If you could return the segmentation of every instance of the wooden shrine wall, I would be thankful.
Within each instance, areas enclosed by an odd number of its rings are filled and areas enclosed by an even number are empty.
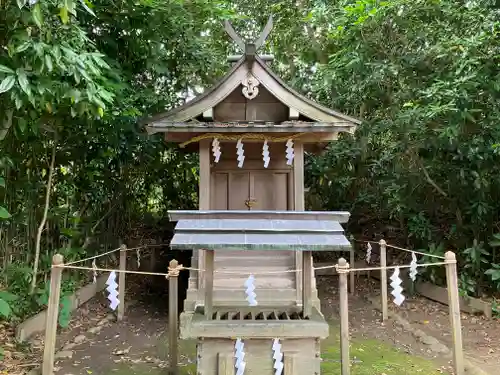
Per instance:
[[[221,102],[214,107],[214,121],[228,122],[235,121],[261,121],[280,122],[288,120],[288,107],[283,104],[263,87],[259,86],[259,93],[254,99],[249,100],[242,95],[242,86],[240,86]]]

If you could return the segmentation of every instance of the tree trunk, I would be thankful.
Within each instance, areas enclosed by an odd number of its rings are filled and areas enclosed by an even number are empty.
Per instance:
[[[43,216],[37,231],[35,245],[35,256],[33,268],[33,275],[31,284],[30,293],[33,294],[37,284],[37,278],[38,266],[40,255],[41,239],[43,230],[46,224],[48,213],[50,201],[50,196],[52,187],[52,183],[54,171],[56,151],[57,142],[55,138],[52,149],[52,153],[51,160],[50,164],[46,191],[44,211]]]

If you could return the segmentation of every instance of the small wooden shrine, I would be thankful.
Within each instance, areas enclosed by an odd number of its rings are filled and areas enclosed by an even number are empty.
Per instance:
[[[249,305],[244,296],[244,284],[253,272],[264,275],[254,278],[260,311],[253,309],[250,321],[269,322],[264,331],[253,330],[255,337],[281,337],[283,320],[277,319],[272,325],[267,318],[259,321],[257,317],[279,312],[280,316],[296,316],[305,307],[303,299],[314,309],[310,319],[302,319],[303,323],[311,324],[315,318],[322,320],[312,267],[311,251],[324,249],[335,250],[349,250],[349,245],[343,234],[341,223],[347,222],[349,213],[304,212],[304,153],[316,151],[337,138],[340,132],[353,133],[359,121],[315,103],[292,89],[270,70],[271,55],[257,55],[272,27],[272,17],[256,42],[245,43],[227,21],[224,28],[243,52],[241,56],[231,56],[227,59],[233,63],[232,69],[215,85],[184,105],[144,121],[148,133],[164,133],[166,141],[180,143],[180,148],[199,152],[199,211],[171,213],[171,220],[178,221],[172,247],[194,250],[191,266],[205,271],[190,273],[189,284],[181,321],[181,337],[212,337],[214,346],[205,347],[212,351],[199,373],[206,375],[216,374],[212,355],[228,344],[237,323],[225,321],[227,330],[215,325],[210,328],[194,324],[200,314],[209,319],[231,315],[234,310]],[[318,330],[309,331],[305,326],[289,332],[292,338],[305,337],[315,340],[328,334],[328,326],[323,322]],[[304,368],[295,374],[305,375],[319,373],[319,368]],[[255,374],[264,375],[272,372],[256,370]],[[225,343],[218,349],[216,337]],[[326,246],[319,246],[321,235]],[[316,352],[311,345],[308,356]],[[308,246],[306,239],[315,237]],[[311,290],[303,291],[304,284]]]
[[[272,72],[269,66],[272,56],[266,55],[260,56],[256,53],[263,45],[272,28],[271,18],[257,41],[246,44],[227,21],[224,28],[244,53],[240,56],[231,56],[227,59],[233,63],[232,69],[216,84],[204,93],[180,107],[148,119],[143,123],[150,134],[164,132],[166,141],[179,143],[182,148],[199,152],[199,210],[304,211],[304,152],[320,149],[327,143],[336,139],[341,132],[353,133],[359,121],[313,102],[291,88]],[[267,252],[226,252],[216,255],[215,264],[216,268],[240,269],[257,264],[264,270],[284,270],[301,267],[302,253],[293,251],[281,252],[270,258]],[[301,297],[300,274],[286,273],[259,280],[257,285],[261,290],[261,300],[268,300],[280,304],[298,303]],[[240,286],[246,276],[223,277],[216,274],[214,282],[214,303],[234,301],[240,298]],[[193,311],[196,305],[202,304],[203,274],[191,273],[189,287],[184,305],[185,311]],[[204,263],[204,251],[194,251],[191,266],[202,268]]]
[[[336,212],[318,212],[270,211],[262,219],[262,212],[248,211],[171,211],[170,219],[177,222],[175,233],[170,245],[172,249],[196,249],[205,251],[205,285],[201,303],[181,326],[181,336],[200,339],[197,346],[197,373],[203,375],[270,375],[274,374],[295,375],[315,375],[320,373],[320,340],[329,336],[329,326],[313,299],[313,282],[312,251],[347,251],[351,247],[339,222],[348,215]],[[259,279],[271,284],[270,275],[261,272],[270,268],[265,266],[270,260],[290,251],[299,252],[303,255],[300,302],[295,304],[295,294],[284,304],[268,299],[271,292],[275,298],[279,296],[270,291],[265,295],[264,288],[259,287]],[[237,298],[230,301],[214,303],[214,279],[217,272],[226,277],[238,273],[246,279],[232,287],[239,289]],[[223,256],[228,252],[235,254],[266,253],[255,262],[242,265],[236,269],[216,266],[214,258],[219,255]],[[295,270],[289,269],[284,272],[280,270],[276,274],[290,273],[295,274]]]

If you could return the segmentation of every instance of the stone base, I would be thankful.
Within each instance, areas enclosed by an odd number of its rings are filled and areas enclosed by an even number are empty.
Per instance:
[[[198,338],[198,363],[197,373],[204,375],[234,375],[234,355],[236,338],[241,338],[244,343],[245,360],[246,364],[245,375],[271,375],[275,373],[272,347],[274,338],[279,338],[283,355],[284,369],[283,375],[319,375],[321,359],[320,350],[320,340],[328,337],[329,327],[319,310],[315,309],[308,319],[303,319],[299,309],[291,308],[286,310],[275,308],[222,308],[215,310],[213,319],[208,319],[203,314],[203,309],[199,308],[193,313],[182,313],[180,332],[182,339],[193,338]]]
[[[320,375],[320,356],[315,355],[320,352],[320,345],[315,338],[305,338],[301,339],[280,339],[284,368],[282,374],[287,375]],[[197,373],[205,375],[235,375],[235,358],[234,360],[235,343],[235,339],[211,339],[207,338],[199,341],[197,348],[198,358],[198,364]],[[273,339],[243,339],[244,347],[245,375],[275,375],[273,353]]]

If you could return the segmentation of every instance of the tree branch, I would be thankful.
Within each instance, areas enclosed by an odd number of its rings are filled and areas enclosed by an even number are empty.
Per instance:
[[[50,203],[50,197],[54,172],[57,142],[57,138],[55,138],[54,141],[49,169],[48,179],[46,187],[45,205],[42,219],[38,228],[36,236],[35,249],[35,256],[33,268],[33,275],[31,283],[30,293],[33,294],[36,287],[37,282],[37,278],[38,266],[40,256],[41,238],[42,234],[47,221],[48,212]]]

